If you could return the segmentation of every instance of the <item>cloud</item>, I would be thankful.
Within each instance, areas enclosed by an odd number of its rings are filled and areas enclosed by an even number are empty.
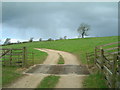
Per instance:
[[[86,23],[90,25],[91,25],[91,31],[89,32],[91,36],[108,36],[117,35],[117,29],[118,31],[117,24],[117,17],[118,13],[117,8],[117,1],[116,3],[112,2],[92,2],[86,3],[82,2],[76,3],[78,2],[68,2],[60,3],[51,2],[47,3],[41,2],[4,2],[2,7],[3,13],[2,11],[3,18],[2,16],[3,22],[3,37],[20,38],[22,38],[27,39],[31,37],[40,38],[49,38],[49,37],[53,38],[57,38],[62,37],[65,35],[67,35],[69,37],[75,37],[78,35],[77,30],[77,29],[82,22]],[[6,33],[9,33],[12,32],[11,35],[7,34],[6,36]],[[108,32],[109,30],[109,34]]]

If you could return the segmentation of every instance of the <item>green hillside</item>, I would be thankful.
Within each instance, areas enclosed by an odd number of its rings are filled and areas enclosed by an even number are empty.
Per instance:
[[[82,38],[78,39],[70,39],[66,40],[50,41],[37,42],[33,42],[18,44],[5,46],[3,47],[16,48],[27,47],[28,51],[32,51],[34,52],[36,56],[35,59],[38,60],[39,58],[41,64],[42,62],[45,58],[47,55],[46,53],[33,49],[36,48],[41,48],[54,49],[58,50],[65,51],[75,54],[80,60],[83,64],[86,64],[86,56],[85,58],[86,52],[90,52],[94,51],[94,47],[97,46],[109,43],[116,42],[118,41],[118,37],[116,36],[112,36],[110,37],[102,37],[88,38],[80,39]]]
[[[93,52],[95,47],[96,46],[97,46],[109,43],[116,42],[118,41],[118,37],[116,36],[112,36],[110,37],[94,37],[94,38],[74,39],[63,40],[51,41],[33,42],[17,44],[5,46],[3,46],[3,48],[7,47],[8,48],[21,48],[25,46],[29,52],[33,51],[35,54],[35,62],[36,64],[41,63],[44,61],[47,56],[48,55],[44,52],[39,51],[34,49],[35,48],[41,48],[54,49],[58,50],[65,51],[72,53],[77,56],[80,62],[82,62],[82,64],[87,64],[86,59],[86,52]],[[19,73],[19,68],[13,67],[3,67],[3,79],[2,77],[3,81],[3,85],[5,85],[9,83],[19,77],[22,76],[21,71]],[[102,88],[103,87],[107,87],[103,84],[105,83],[103,79],[102,81],[101,75],[97,73],[91,75],[84,81],[86,82],[84,82],[87,88],[91,88],[98,87]],[[97,85],[96,82],[96,78],[97,80]]]

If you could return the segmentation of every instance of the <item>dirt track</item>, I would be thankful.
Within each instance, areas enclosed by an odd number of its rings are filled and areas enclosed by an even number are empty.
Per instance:
[[[38,49],[38,50],[48,53],[48,56],[47,58],[43,64],[57,64],[58,61],[58,58],[59,58],[59,54],[62,55],[62,57],[64,58],[65,64],[79,65],[80,64],[79,61],[77,59],[73,54],[67,52],[64,52],[64,51],[51,50],[51,49]],[[58,54],[58,53],[60,53]]]
[[[43,63],[45,65],[53,65],[57,64],[59,58],[59,54],[62,55],[63,59],[64,57],[65,64],[72,65],[78,65],[80,64],[76,57],[74,55],[67,52],[54,50],[48,49],[43,49],[35,48],[35,49],[48,53],[48,57],[46,59]],[[12,88],[36,88],[39,83],[40,83],[43,78],[47,76],[47,74],[29,74],[19,79],[14,83],[13,83],[9,86],[7,87]],[[71,74],[67,75],[61,75],[61,77],[56,87],[57,88],[80,88],[82,87],[82,83],[84,79],[87,76],[85,75],[80,75]]]

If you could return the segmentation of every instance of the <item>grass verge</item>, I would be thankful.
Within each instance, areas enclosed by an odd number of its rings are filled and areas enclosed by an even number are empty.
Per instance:
[[[64,59],[59,53],[60,58],[59,56],[58,64],[64,64]]]
[[[9,67],[5,66],[7,67],[2,68],[2,85],[5,86],[5,85],[10,83],[21,76],[23,75],[19,72],[21,71],[17,71],[18,67]]]
[[[103,77],[104,77],[104,75],[98,71],[97,72],[90,74],[85,80],[83,84],[84,88],[108,88]]]
[[[58,82],[60,77],[61,76],[57,76],[51,75],[46,77],[41,81],[40,86],[39,84],[36,90],[38,90],[40,88],[54,88]]]

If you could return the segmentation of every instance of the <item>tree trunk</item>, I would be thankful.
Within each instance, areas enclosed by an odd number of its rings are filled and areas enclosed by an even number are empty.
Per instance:
[[[82,38],[84,38],[84,36],[85,32],[82,33]]]

